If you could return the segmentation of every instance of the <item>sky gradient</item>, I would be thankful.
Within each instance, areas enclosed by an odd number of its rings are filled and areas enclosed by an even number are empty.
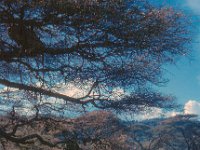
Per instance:
[[[178,103],[183,104],[183,105],[189,101],[190,100],[194,100],[200,102],[200,0],[167,0],[162,2],[164,3],[162,4],[172,6],[176,9],[179,9],[183,11],[191,22],[192,22],[190,26],[193,32],[193,40],[190,46],[189,47],[191,51],[190,55],[187,57],[183,58],[183,57],[178,60],[176,65],[169,65],[165,67],[166,70],[165,75],[169,80],[168,84],[167,84],[163,87],[161,87],[158,89],[167,94],[172,94],[177,97],[177,99]]]

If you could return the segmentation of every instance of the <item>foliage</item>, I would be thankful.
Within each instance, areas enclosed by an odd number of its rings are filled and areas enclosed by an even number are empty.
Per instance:
[[[187,25],[184,20],[184,16],[171,8],[156,8],[145,1],[135,0],[109,0],[105,1],[99,0],[18,0],[0,0],[0,72],[1,96],[2,112],[8,114],[12,121],[7,124],[13,127],[14,132],[8,133],[2,126],[1,133],[2,137],[16,143],[26,143],[32,139],[37,139],[42,143],[51,147],[57,146],[48,142],[37,134],[28,134],[27,136],[17,135],[15,130],[20,126],[31,124],[37,120],[41,120],[45,116],[55,117],[55,115],[60,116],[68,111],[80,112],[93,109],[108,109],[120,112],[127,111],[137,112],[151,107],[172,108],[173,104],[170,96],[164,96],[158,92],[153,91],[151,87],[166,82],[162,77],[162,65],[168,63],[174,63],[177,57],[188,54],[189,52],[186,46],[189,41],[188,30]],[[61,89],[69,87],[70,83],[80,90],[82,90],[82,94],[70,96],[70,92],[73,92],[73,88],[67,91]],[[29,114],[24,116],[26,119],[19,120],[26,110]],[[30,114],[35,117],[31,119]]]
[[[18,125],[15,135],[17,137],[11,137],[5,140],[5,138],[1,138],[1,149],[12,149],[21,150],[29,149],[36,150],[40,149],[51,150],[69,149],[78,150],[80,149],[85,150],[133,150],[157,150],[161,149],[166,150],[189,150],[187,149],[198,150],[200,147],[199,143],[200,139],[199,135],[200,133],[199,126],[200,128],[200,122],[194,118],[194,115],[181,115],[169,118],[161,119],[155,119],[147,121],[136,122],[122,121],[110,112],[102,111],[95,111],[86,114],[74,119],[67,119],[55,118],[53,119],[45,117],[25,125],[25,124]],[[13,127],[17,127],[13,124],[6,127],[7,133],[14,134]],[[7,117],[1,117],[1,121],[0,125],[2,126],[6,124],[10,121]],[[34,135],[40,137],[35,139],[32,138],[28,139],[28,136],[23,136],[27,134]],[[27,141],[19,142],[15,142],[15,140],[19,140],[27,138]],[[1,135],[6,132],[1,130]],[[53,144],[57,145],[54,148]]]

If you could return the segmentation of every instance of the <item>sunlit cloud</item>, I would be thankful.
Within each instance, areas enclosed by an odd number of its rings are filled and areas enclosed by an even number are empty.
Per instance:
[[[160,118],[161,117],[163,113],[162,109],[158,108],[150,108],[152,109],[147,110],[149,111],[143,112],[137,115],[135,119],[140,120],[145,120],[149,119]]]
[[[139,114],[134,116],[134,119],[139,120],[147,120],[152,119],[159,118],[163,117],[164,118],[174,117],[178,115],[197,115],[199,120],[200,118],[200,102],[199,102],[195,100],[188,100],[184,105],[184,110],[182,111],[178,111],[174,110],[166,112],[167,111],[164,111],[160,108],[152,108],[149,110],[145,112],[143,112]]]
[[[200,116],[200,102],[194,100],[190,100],[185,104],[184,109],[184,114],[195,114]]]
[[[182,111],[178,111],[180,112],[173,110],[175,111],[171,111],[165,112],[161,109],[159,108],[153,108],[149,111],[148,111],[145,113],[140,114],[139,117],[141,120],[157,118],[164,117],[164,118],[173,117],[177,115],[188,115],[192,114],[197,115],[199,116],[198,119],[200,119],[200,106],[200,102],[199,102],[195,100],[188,100],[184,105],[184,110]]]
[[[174,110],[170,111],[167,111],[167,112],[160,108],[152,108],[147,111],[143,112],[142,112],[134,117],[134,119],[139,120],[146,120],[158,118],[165,118],[174,117],[178,115],[183,114],[183,112],[179,112]]]

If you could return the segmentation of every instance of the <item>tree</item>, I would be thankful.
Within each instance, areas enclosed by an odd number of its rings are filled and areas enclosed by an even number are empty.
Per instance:
[[[0,43],[0,84],[2,85],[1,96],[1,103],[6,104],[6,108],[1,111],[12,112],[12,122],[9,127],[14,129],[11,133],[4,129],[0,130],[2,137],[14,142],[21,143],[25,143],[32,139],[37,139],[42,143],[53,147],[57,145],[47,141],[37,134],[24,136],[17,135],[16,131],[19,126],[30,124],[34,121],[45,120],[61,114],[67,111],[78,111],[96,109],[100,109],[113,110],[119,112],[128,111],[137,112],[152,107],[170,108],[174,106],[170,96],[165,96],[158,92],[153,91],[150,87],[159,85],[165,81],[162,77],[162,65],[166,63],[173,63],[178,56],[185,55],[189,52],[186,46],[189,41],[188,30],[182,14],[170,8],[158,8],[151,5],[145,1],[135,0],[110,0],[106,1],[96,0],[26,0],[2,0],[0,3],[0,32],[1,36]],[[82,90],[82,95],[70,96],[70,93],[63,93],[63,87],[68,87],[70,84]],[[27,109],[30,114],[23,117],[14,112],[24,112]]]
[[[179,150],[177,149],[190,150],[195,150],[199,149],[199,125],[200,125],[198,120],[193,118],[198,117],[195,115],[177,115],[177,116],[170,118],[167,119],[163,121],[149,132],[152,132],[152,136],[147,143],[146,150],[156,149]]]

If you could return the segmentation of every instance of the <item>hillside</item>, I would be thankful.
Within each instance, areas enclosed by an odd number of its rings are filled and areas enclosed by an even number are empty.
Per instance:
[[[96,112],[89,113],[74,119],[62,119],[58,118],[54,119],[46,118],[39,118],[31,122],[24,124],[18,122],[18,127],[15,134],[14,133],[11,140],[1,137],[1,149],[5,149],[26,150],[57,150],[61,149],[72,150],[80,149],[85,150],[152,150],[161,149],[165,150],[178,149],[185,150],[189,148],[194,149],[200,149],[200,136],[199,138],[200,130],[200,123],[194,119],[192,115],[184,116],[180,116],[164,119],[155,119],[137,122],[122,121],[110,112],[102,111],[94,111]],[[11,123],[7,117],[1,117],[1,128],[7,133],[12,133],[16,126],[15,122]],[[39,135],[42,139],[36,137],[32,139],[24,141],[24,144],[19,144],[12,139],[23,139],[27,135],[35,135],[35,134]],[[56,143],[55,146],[51,145],[52,143]]]

